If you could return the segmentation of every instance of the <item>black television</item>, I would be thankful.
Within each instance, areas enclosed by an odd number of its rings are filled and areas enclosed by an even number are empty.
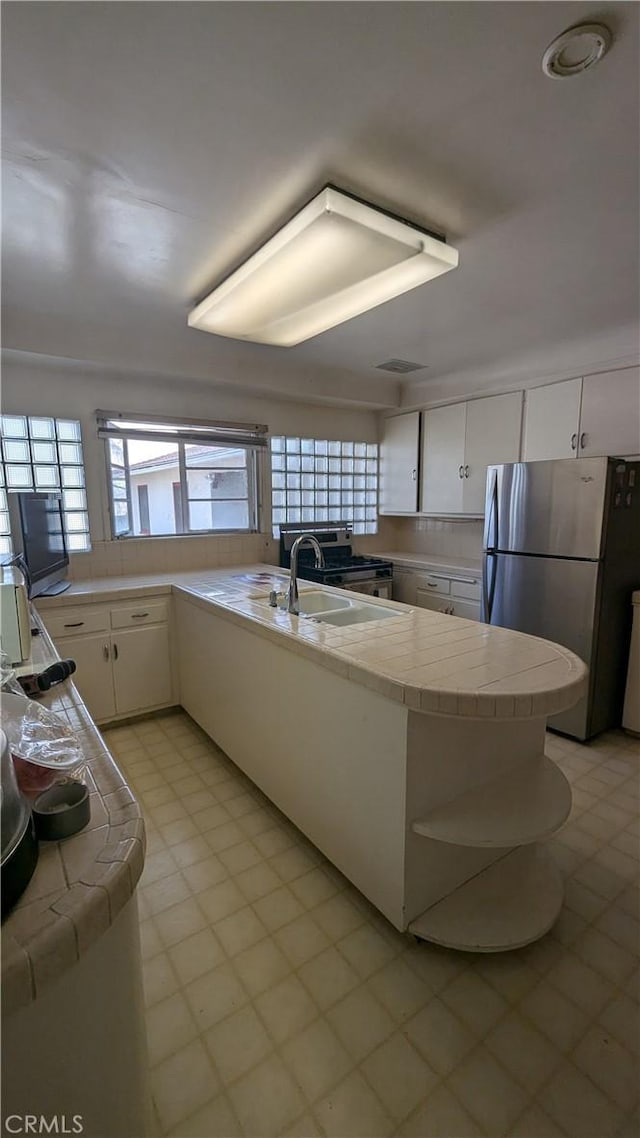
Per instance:
[[[21,554],[27,570],[30,596],[53,595],[63,592],[71,583],[66,579],[69,560],[65,538],[61,495],[57,493],[11,493],[7,495],[9,505],[10,519],[14,552]]]

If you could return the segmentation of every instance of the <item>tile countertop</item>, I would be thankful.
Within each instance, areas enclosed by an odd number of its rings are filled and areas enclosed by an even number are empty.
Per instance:
[[[554,643],[513,631],[366,596],[361,601],[399,610],[397,619],[337,627],[272,609],[252,598],[266,595],[274,583],[287,581],[288,573],[271,565],[248,565],[215,570],[75,582],[63,595],[38,601],[42,613],[65,605],[119,600],[175,590],[203,608],[252,631],[417,711],[474,718],[526,719],[550,716],[574,705],[583,693],[588,672],[582,661],[570,651]],[[268,575],[262,583],[249,579],[256,574]],[[301,581],[301,588],[318,587]],[[341,590],[327,589],[344,597]]]
[[[63,841],[40,842],[38,863],[27,889],[1,926],[3,1015],[8,1015],[36,999],[73,964],[107,930],[133,894],[144,864],[145,834],[141,811],[121,772],[111,756],[72,682],[64,681],[37,700],[66,720],[75,732],[87,763],[82,778],[90,789],[91,819],[81,832]],[[33,668],[20,670],[39,670],[59,658],[40,620],[41,634],[33,639]]]
[[[389,560],[400,565],[410,568],[432,570],[454,576],[462,573],[465,577],[480,577],[482,570],[482,559],[454,558],[424,553],[415,553],[404,551],[380,552],[376,551],[374,556]]]

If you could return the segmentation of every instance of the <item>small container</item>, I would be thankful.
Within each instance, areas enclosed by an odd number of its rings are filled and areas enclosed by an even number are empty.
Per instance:
[[[90,801],[88,788],[84,783],[71,780],[63,780],[37,796],[32,804],[32,811],[37,837],[42,840],[59,840],[69,837],[85,827],[90,819]]]

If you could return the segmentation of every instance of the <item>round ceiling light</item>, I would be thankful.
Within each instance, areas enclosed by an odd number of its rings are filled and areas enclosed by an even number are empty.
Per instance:
[[[581,73],[593,66],[607,53],[613,39],[608,28],[600,24],[583,24],[569,29],[554,39],[543,54],[542,65],[543,72],[549,77],[555,79],[570,77]]]

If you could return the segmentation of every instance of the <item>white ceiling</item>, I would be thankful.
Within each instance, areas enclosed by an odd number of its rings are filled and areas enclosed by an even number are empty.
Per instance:
[[[3,4],[4,345],[12,349],[150,372],[199,377],[297,396],[391,407],[400,400],[399,382],[373,366],[392,356],[429,365],[413,378],[444,391],[449,377],[492,375],[519,358],[540,369],[550,348],[631,341],[638,315],[638,4],[551,2],[232,2],[12,3]],[[188,308],[328,180],[445,235],[461,252],[458,270],[291,350],[243,344],[186,328]],[[567,26],[590,19],[604,20],[615,34],[613,48],[597,69],[561,83],[544,78],[539,62],[546,45]]]

